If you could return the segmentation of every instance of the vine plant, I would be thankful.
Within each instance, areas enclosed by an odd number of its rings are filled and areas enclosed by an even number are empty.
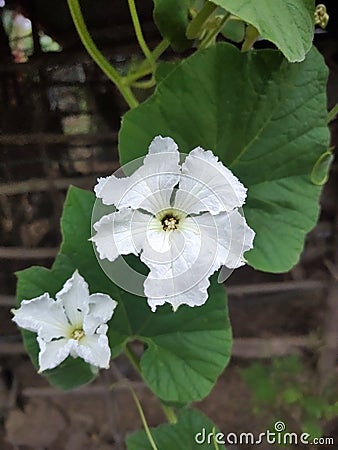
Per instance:
[[[94,380],[99,367],[103,367],[123,352],[162,405],[168,423],[150,430],[137,397],[133,394],[145,429],[127,437],[127,450],[162,449],[225,448],[216,442],[197,444],[193,436],[202,429],[216,430],[210,420],[189,404],[207,397],[228,362],[231,354],[231,330],[226,303],[226,293],[215,273],[223,263],[231,270],[245,263],[257,269],[276,273],[289,270],[298,261],[306,234],[315,225],[319,211],[319,198],[332,158],[327,123],[337,114],[337,107],[328,114],[326,108],[327,69],[322,57],[312,44],[315,23],[325,26],[328,17],[325,8],[316,9],[314,0],[258,0],[154,0],[153,17],[163,39],[153,50],[146,43],[134,0],[127,0],[137,40],[145,58],[136,66],[132,66],[126,75],[121,75],[102,54],[94,43],[86,26],[78,0],[67,0],[73,21],[82,42],[89,54],[120,92],[130,109],[123,118],[119,136],[119,155],[129,177],[119,181],[114,176],[99,180],[94,193],[70,187],[65,203],[61,222],[63,241],[58,255],[51,270],[35,266],[19,272],[17,289],[18,307],[13,318],[21,327],[26,348],[33,362],[52,384],[66,390]],[[157,266],[147,253],[145,246],[138,248],[137,239],[147,234],[140,219],[134,235],[135,247],[124,247],[118,237],[112,246],[111,236],[121,231],[122,216],[133,213],[133,217],[145,217],[145,209],[163,242],[181,227],[181,234],[192,240],[199,234],[201,249],[209,236],[203,233],[205,221],[213,219],[218,233],[215,249],[219,262],[214,261],[202,284],[185,292],[172,292],[172,301],[164,294],[167,278],[158,278]],[[142,285],[143,295],[118,284],[113,274],[107,277],[101,259],[106,259],[108,266],[120,254],[135,253],[125,259],[137,274],[150,272]],[[193,192],[199,202],[200,191],[188,181],[197,170],[200,181],[210,169],[213,181],[223,179],[208,195],[205,208],[189,203],[191,217],[177,207],[185,185],[186,198]],[[137,195],[148,188],[141,175],[152,176],[152,168],[159,191],[171,189],[174,206],[154,212],[149,205],[137,203]],[[171,168],[173,179],[156,172],[161,163],[156,157],[158,153]],[[163,62],[160,57],[170,46],[177,54],[175,62]],[[259,38],[271,41],[273,49],[255,50],[254,45]],[[140,357],[135,354],[131,341],[143,341],[145,350]],[[134,88],[147,90],[149,97],[140,105]],[[190,220],[202,225],[197,233],[186,231]],[[177,145],[181,154],[189,154],[182,166],[177,165]],[[142,190],[129,196],[134,181],[141,182]],[[135,172],[127,168],[139,157],[142,161]],[[230,257],[238,242],[242,245],[234,262]],[[94,219],[99,203],[106,210]],[[190,57],[183,57],[181,51],[193,49]],[[217,225],[226,219],[229,226],[222,229]],[[119,198],[122,183],[128,187]],[[172,261],[162,267],[173,270]],[[212,195],[221,197],[221,207]]]

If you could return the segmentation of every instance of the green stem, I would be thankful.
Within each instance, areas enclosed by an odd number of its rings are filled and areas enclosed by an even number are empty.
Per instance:
[[[190,23],[187,28],[186,33],[187,38],[189,39],[193,39],[198,38],[203,27],[206,22],[210,16],[215,10],[217,6],[209,1],[207,1],[202,8]]]
[[[133,366],[134,368],[143,379],[142,372],[142,371],[139,360],[138,359],[131,347],[129,343],[127,343],[124,348],[124,351],[127,357]]]
[[[155,48],[152,53],[153,57],[155,61],[160,57],[169,46],[170,44],[169,40],[165,39],[163,39]]]
[[[119,90],[121,94],[130,108],[138,107],[138,102],[131,90],[129,86],[125,84],[123,79],[116,70],[103,55],[96,46],[87,29],[80,7],[79,0],[67,0],[69,9],[75,26],[81,40],[84,46],[91,57],[105,74],[115,85]]]
[[[153,59],[153,55],[145,41],[142,31],[137,12],[135,2],[134,0],[128,0],[128,3],[130,12],[138,43],[139,43],[140,47],[149,63],[150,67],[151,67],[153,72],[155,71],[156,67],[155,60]]]
[[[231,14],[230,13],[226,13],[221,19],[216,27],[208,33],[202,41],[199,46],[200,51],[201,50],[208,47],[217,36],[231,16]]]
[[[214,426],[212,429],[212,434],[213,442],[215,450],[220,450],[219,447],[219,446],[216,440],[216,430]]]
[[[338,113],[338,102],[329,112],[327,118],[327,123],[329,123],[334,120]]]
[[[117,387],[120,386],[126,386],[129,390],[132,396],[135,403],[141,419],[146,434],[153,450],[158,450],[158,449],[154,441],[149,427],[146,418],[141,404],[138,398],[136,393],[128,379],[123,379],[121,380],[116,382],[110,385],[109,389],[112,390]]]
[[[177,418],[175,413],[173,409],[170,407],[161,402],[161,405],[162,409],[166,416],[169,422],[169,423],[173,424],[177,423]]]
[[[143,81],[135,81],[131,84],[132,86],[132,87],[140,89],[149,89],[155,86],[156,82],[155,78],[153,76],[151,79]]]
[[[259,33],[257,29],[251,25],[247,25],[246,33],[244,42],[243,42],[241,50],[243,52],[249,51],[253,46],[257,39],[259,35]]]
[[[153,73],[153,69],[149,65],[149,61],[146,59],[141,62],[136,71],[128,74],[125,78],[128,85],[132,84],[133,82]],[[155,47],[152,53],[155,62],[164,52],[168,48],[170,44],[168,40],[164,39]]]
[[[145,415],[140,402],[133,388],[129,385],[129,388],[134,400],[140,416],[144,429],[150,444],[153,450],[158,450],[158,449],[155,442],[154,441],[147,422],[146,419]]]
[[[124,350],[125,354],[135,369],[141,377],[143,379],[142,369],[141,368],[140,363],[137,357],[131,347],[130,344],[127,343],[124,348]],[[163,411],[168,420],[169,423],[173,423],[173,424],[177,422],[177,419],[174,410],[170,407],[160,402]]]

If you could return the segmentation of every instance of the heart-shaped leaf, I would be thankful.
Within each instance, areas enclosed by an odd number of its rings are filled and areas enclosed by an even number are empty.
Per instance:
[[[254,51],[244,54],[231,45],[220,43],[190,57],[175,68],[159,85],[151,98],[124,116],[119,141],[120,158],[123,163],[145,155],[150,142],[156,135],[171,136],[178,144],[181,152],[186,153],[198,146],[212,150],[229,167],[248,189],[248,197],[244,210],[248,223],[256,233],[254,249],[244,255],[254,268],[272,272],[288,271],[297,261],[302,250],[306,233],[314,226],[318,217],[320,188],[311,181],[311,173],[318,159],[328,148],[329,133],[326,122],[327,117],[325,88],[327,77],[327,69],[320,54],[314,48],[303,63],[289,64],[277,50]]]
[[[310,49],[313,41],[315,0],[254,0],[213,0],[213,2],[255,27],[259,32],[262,38],[266,39],[272,42],[277,46],[290,62],[294,62],[303,61],[306,54]]]
[[[192,0],[154,0],[154,13],[153,11],[154,20],[162,36],[170,41],[173,50],[182,51],[188,48],[191,44],[185,34],[187,26],[189,22],[189,7]]]
[[[224,442],[224,435],[217,430],[210,420],[199,411],[192,409],[184,409],[179,412],[176,424],[164,424],[150,430],[151,434],[156,446],[160,450],[207,450],[214,449],[225,450],[224,445],[220,442]],[[148,438],[144,431],[138,431],[127,437],[127,450],[153,450]]]

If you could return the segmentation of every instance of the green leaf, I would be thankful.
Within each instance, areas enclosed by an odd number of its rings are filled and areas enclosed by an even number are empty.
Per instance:
[[[277,398],[278,392],[271,379],[270,378],[270,372],[269,368],[264,365],[260,363],[253,363],[248,367],[239,371],[241,377],[251,390],[254,402],[265,406],[270,405],[275,403]]]
[[[183,305],[175,312],[167,305],[159,308],[155,313],[151,312],[144,299],[129,295],[122,295],[118,310],[111,320],[110,329],[130,339],[137,339],[146,343],[146,349],[141,358],[141,366],[143,377],[147,384],[154,393],[165,402],[185,403],[200,400],[209,394],[217,379],[224,369],[230,358],[232,342],[231,331],[226,303],[225,291],[222,285],[217,283],[217,275],[211,278],[211,285],[208,292],[209,298],[203,306],[192,308]]]
[[[112,346],[113,355],[119,354],[121,344],[127,340],[138,339],[144,341],[148,346],[140,361],[144,379],[157,396],[166,401],[179,402],[188,402],[201,399],[208,394],[229,360],[231,349],[231,331],[228,315],[225,292],[223,286],[218,284],[214,275],[209,290],[209,298],[205,305],[197,308],[181,306],[175,314],[169,306],[161,307],[155,313],[151,312],[145,298],[138,297],[116,287],[103,273],[99,267],[91,245],[87,240],[90,236],[90,221],[94,198],[93,194],[73,188],[68,195],[62,220],[62,228],[66,238],[61,249],[85,277],[94,292],[106,292],[119,301],[119,306],[110,323],[108,335]],[[140,263],[136,257],[128,258],[129,264],[135,267],[135,263]],[[79,220],[86,229],[78,229]],[[201,353],[201,347],[206,350]]]
[[[330,420],[338,416],[338,401],[337,401],[333,404],[327,404],[325,410],[325,416],[324,414],[325,419]]]
[[[308,395],[310,396],[305,397],[302,402],[302,405],[309,418],[312,418],[321,419],[323,416],[328,403],[326,399],[320,397],[312,396]]]
[[[176,61],[163,61],[158,63],[158,65],[156,69],[155,76],[157,84],[164,80],[178,65],[180,63]]]
[[[187,39],[185,34],[187,26],[189,22],[189,7],[192,0],[154,0],[154,10],[153,12],[154,20],[162,36],[170,41],[172,48],[177,51],[182,51],[191,46],[191,42]]]
[[[91,235],[91,216],[95,198],[92,193],[71,187],[67,196],[61,221],[63,237],[63,241],[60,252],[51,270],[35,267],[18,273],[18,282],[17,293],[19,301],[36,297],[47,291],[52,297],[57,293],[76,268],[89,284],[90,291],[107,293],[120,303],[109,324],[108,335],[113,358],[118,355],[126,341],[136,339],[146,342],[147,348],[141,359],[143,377],[155,394],[166,401],[183,403],[201,399],[208,394],[229,360],[231,348],[231,330],[229,322],[224,288],[216,282],[216,275],[212,278],[208,301],[201,307],[192,308],[183,306],[174,313],[168,306],[159,308],[155,313],[151,312],[145,298],[140,298],[119,288],[106,277],[98,263],[91,244],[88,240]],[[79,359],[68,358],[60,367],[44,373],[51,383],[65,389],[73,388],[91,380],[94,376],[91,367]],[[24,332],[23,336],[27,350],[36,366],[38,349],[35,334]],[[136,257],[128,257],[128,263],[134,267],[140,262]],[[137,267],[139,272],[144,268]]]
[[[298,377],[302,373],[304,369],[298,355],[291,355],[284,357],[278,357],[273,359],[272,363],[271,372],[276,378],[280,384],[284,379],[290,379],[296,380]]]
[[[199,411],[191,409],[184,409],[178,413],[178,420],[176,424],[164,424],[150,430],[158,450],[213,450],[211,449],[226,450],[223,444],[214,444],[214,440],[217,435],[218,442],[224,441],[224,436],[216,430],[211,421]],[[153,450],[144,431],[138,431],[127,437],[127,450]]]
[[[310,437],[309,440],[313,440],[314,438],[318,438],[322,437],[323,433],[322,427],[318,421],[311,419],[307,419],[309,420],[305,420],[302,424],[302,432],[307,433],[311,436]]]
[[[312,183],[310,177],[313,167],[321,154],[328,148],[329,133],[326,123],[326,91],[327,69],[320,55],[314,48],[302,64],[288,64],[278,51],[270,50],[254,51],[244,54],[229,44],[220,43],[194,55],[184,61],[165,78],[148,101],[126,114],[123,119],[119,142],[120,158],[122,164],[146,154],[150,142],[156,135],[171,136],[178,144],[181,152],[186,153],[197,146],[212,150],[236,175],[248,189],[248,197],[244,210],[248,223],[256,232],[253,250],[245,254],[249,264],[258,269],[273,272],[287,271],[297,262],[303,247],[305,235],[315,224],[318,216],[320,188]]]
[[[294,62],[303,61],[307,52],[311,49],[314,31],[314,20],[315,0],[254,0],[214,0],[213,2],[248,23],[254,26],[259,32],[262,38],[266,39],[272,42],[277,46],[290,62]]]
[[[191,308],[187,306],[180,307],[174,314],[169,307],[162,308],[151,317],[149,322],[139,334],[148,345],[148,347],[141,360],[142,373],[148,385],[162,400],[169,402],[178,402],[182,403],[200,400],[209,394],[218,377],[224,369],[230,358],[232,341],[230,325],[227,312],[225,292],[223,286],[218,284],[215,275],[211,281],[211,286],[208,291],[209,297],[207,302],[201,307]]]
[[[313,168],[311,175],[311,181],[315,184],[320,186],[326,183],[326,182],[328,178],[328,174],[329,168],[334,158],[334,157],[331,151],[327,151],[321,155],[318,159]]]
[[[284,401],[288,404],[292,404],[296,403],[300,401],[302,397],[302,394],[298,388],[293,387],[289,387],[280,393]]]
[[[245,34],[245,25],[242,21],[238,20],[230,20],[228,21],[227,21],[221,32],[223,36],[232,41],[238,43],[243,41]]]

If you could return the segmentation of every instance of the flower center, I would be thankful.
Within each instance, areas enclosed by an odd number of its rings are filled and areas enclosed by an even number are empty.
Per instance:
[[[71,337],[71,338],[79,341],[80,340],[85,336],[85,334],[83,330],[84,329],[76,329],[72,332]]]
[[[171,231],[177,229],[177,226],[179,222],[179,220],[171,215],[167,215],[161,220],[162,226],[164,231]]]

